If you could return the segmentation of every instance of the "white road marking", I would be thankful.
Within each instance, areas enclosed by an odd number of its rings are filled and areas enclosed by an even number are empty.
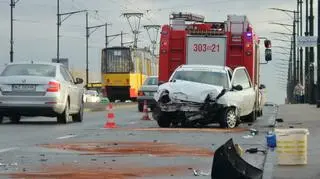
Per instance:
[[[57,139],[66,139],[76,137],[78,135],[67,135],[65,136],[64,136],[56,138]]]
[[[10,148],[0,149],[0,153],[2,153],[10,151],[20,149],[17,147],[12,147],[14,148]]]

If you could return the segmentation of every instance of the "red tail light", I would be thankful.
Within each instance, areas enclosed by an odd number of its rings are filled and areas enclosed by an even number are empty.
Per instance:
[[[60,89],[60,83],[55,81],[50,81],[48,84],[47,92],[58,92]]]
[[[141,91],[139,91],[138,96],[144,96],[144,93]]]

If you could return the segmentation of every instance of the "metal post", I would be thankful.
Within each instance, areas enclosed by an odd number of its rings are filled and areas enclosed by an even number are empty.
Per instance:
[[[60,59],[59,58],[60,55],[59,52],[60,54],[59,49],[59,39],[60,33],[59,35],[60,31],[60,17],[59,2],[61,0],[57,0],[57,63],[60,63]]]
[[[314,47],[310,47],[310,54],[309,63],[310,61],[309,70],[310,78],[309,85],[310,103],[311,104],[315,104],[316,102],[316,98],[314,92]],[[314,21],[313,4],[313,0],[310,0],[310,26],[309,33],[310,31],[310,36],[314,36]]]
[[[296,53],[297,57],[296,55],[297,63],[296,65],[297,69],[297,83],[301,82],[300,81],[300,60],[299,51],[299,47],[295,46],[296,50]],[[299,0],[297,0],[297,12],[295,20],[297,21],[295,21],[296,23],[296,28],[297,28],[295,37],[296,39],[298,35],[299,37],[299,29],[300,31],[299,24],[300,26],[299,19],[300,15],[298,14],[300,13],[299,10],[300,10],[299,7]]]
[[[309,99],[310,94],[309,93],[309,81],[310,77],[309,70],[309,48],[307,47],[305,47],[305,86],[304,84],[305,90],[305,103],[309,103],[310,100]],[[309,24],[308,20],[309,14],[309,4],[308,0],[306,0],[305,5],[306,3],[306,10],[305,25],[305,36],[308,36],[309,34]]]
[[[11,5],[11,26],[10,41],[10,61],[12,64],[13,60],[13,52],[14,54],[13,49],[13,9],[15,5],[15,4],[14,0],[11,0],[10,7]]]
[[[297,82],[297,65],[296,61],[297,63],[296,48],[296,13],[294,13],[293,29],[293,67],[294,65],[293,69],[294,73],[293,71],[293,86],[295,86]]]
[[[300,77],[300,82],[303,86],[304,82],[303,67],[303,49],[304,48],[300,47],[300,70],[299,68],[300,75],[299,73]],[[298,35],[302,36],[303,34],[303,29],[302,25],[303,27],[302,15],[303,11],[301,10],[303,10],[302,5],[303,5],[303,1],[301,0],[299,0],[300,12],[300,32],[299,30],[300,34]]]
[[[123,47],[123,32],[121,30],[121,47]]]
[[[89,64],[88,55],[88,44],[89,34],[88,19],[88,12],[86,12],[86,86],[88,86],[89,80],[89,66],[88,62]]]
[[[106,23],[105,26],[105,48],[109,47],[108,46],[108,23]]]
[[[316,105],[317,103],[317,108],[320,108],[320,54],[319,56],[320,52],[320,38],[319,40],[320,34],[320,30],[318,30],[318,36],[317,51],[317,55],[318,53],[317,58],[317,98]],[[320,29],[320,18],[319,20],[320,15],[320,11],[318,10],[318,29]],[[318,0],[318,8],[319,10],[320,8],[320,0]]]

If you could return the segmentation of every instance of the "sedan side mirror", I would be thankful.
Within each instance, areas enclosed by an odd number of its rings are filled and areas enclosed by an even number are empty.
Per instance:
[[[243,90],[243,87],[241,85],[237,85],[232,87],[234,88],[232,89],[239,91]]]
[[[83,79],[81,78],[76,78],[75,83],[76,84],[82,84],[83,83]]]
[[[259,87],[259,89],[265,89],[267,87],[263,84],[262,83]]]

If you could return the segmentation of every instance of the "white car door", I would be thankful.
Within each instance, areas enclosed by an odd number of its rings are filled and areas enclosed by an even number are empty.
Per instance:
[[[237,98],[239,98],[240,114],[242,117],[251,113],[253,108],[255,97],[255,93],[253,87],[252,89],[252,84],[250,80],[249,76],[245,68],[243,67],[239,67],[234,70],[232,81],[232,86],[234,87],[238,85],[242,86],[242,90],[234,90],[234,91],[236,94]]]

